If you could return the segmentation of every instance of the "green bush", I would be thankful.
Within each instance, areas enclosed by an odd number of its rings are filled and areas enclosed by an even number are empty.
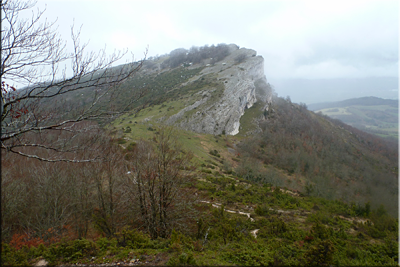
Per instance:
[[[276,234],[283,233],[287,231],[287,226],[285,222],[281,219],[280,218],[276,218],[271,222],[271,226],[270,231]]]
[[[282,234],[282,237],[287,239],[289,240],[296,241],[300,241],[305,239],[306,234],[303,230],[299,229],[294,229],[289,231],[287,231]]]
[[[323,240],[318,243],[310,249],[308,250],[304,256],[305,265],[310,266],[327,266],[331,264],[332,264],[333,258],[334,252],[335,254],[336,249],[332,241],[328,240]]]
[[[387,238],[383,241],[385,242],[384,247],[386,253],[389,257],[393,259],[397,262],[398,262],[399,243],[394,240],[392,240],[388,238]]]
[[[99,238],[96,242],[97,248],[101,251],[106,251],[111,247],[112,247],[116,248],[118,243],[117,239],[113,238],[114,239],[110,239],[103,237],[104,238]]]
[[[260,204],[256,206],[255,210],[254,210],[257,215],[262,216],[266,216],[270,213],[269,206],[263,203],[264,204]]]
[[[268,221],[263,221],[264,226],[263,224],[260,229],[257,235],[258,237],[263,238],[269,238],[279,236],[284,233],[288,230],[288,227],[286,223],[281,219],[274,216],[268,219]]]
[[[142,232],[135,229],[132,229],[126,225],[117,235],[119,245],[126,247],[128,247],[134,249],[139,248],[143,248],[147,247],[151,245],[151,241],[150,236],[147,235]]]
[[[52,244],[45,253],[45,258],[51,262],[58,260],[64,262],[68,262],[68,261],[80,259],[84,257],[96,255],[97,251],[95,243],[89,240],[85,239],[79,239],[71,241],[65,241],[58,243]]]
[[[235,264],[245,266],[243,265],[252,266],[269,266],[273,264],[274,260],[272,255],[272,251],[269,249],[264,249],[259,246],[254,246],[251,244],[235,244],[235,248],[227,250],[223,255],[223,259],[227,261],[227,262],[231,262]]]
[[[175,231],[175,229],[173,229],[171,234],[170,241],[169,250],[171,251],[175,251],[179,253],[184,250],[194,250],[194,243],[190,236],[185,235],[180,232]]]
[[[173,256],[168,260],[167,265],[170,266],[196,266],[197,264],[192,254],[190,253],[180,253],[182,254],[177,254]]]
[[[328,239],[332,237],[333,236],[333,232],[332,228],[327,227],[319,222],[315,223],[317,224],[314,224],[310,231],[312,233],[310,233],[314,238],[318,238],[322,240]]]
[[[132,142],[127,146],[126,150],[128,151],[132,151],[136,146],[136,142]]]
[[[310,222],[326,224],[331,224],[329,225],[335,224],[335,222],[330,214],[324,211],[319,211],[317,212],[312,214],[311,213],[309,217],[308,215],[307,221]]]
[[[301,254],[301,250],[299,250],[295,247],[291,245],[282,244],[275,250],[274,251],[274,256],[273,254],[275,266],[276,265],[280,265],[289,266],[299,265],[300,263]]]
[[[221,157],[218,151],[216,150],[210,150],[210,152],[209,153],[214,156],[220,158]]]
[[[1,253],[1,265],[4,266],[29,266],[28,250],[30,250],[26,247],[21,248],[23,249],[17,250],[13,247],[7,244],[3,243],[2,242]]]

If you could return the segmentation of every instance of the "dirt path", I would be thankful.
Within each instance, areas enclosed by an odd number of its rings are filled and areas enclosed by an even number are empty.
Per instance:
[[[337,216],[342,219],[347,221],[352,222],[357,221],[355,222],[365,224],[369,222],[369,224],[370,222],[372,226],[373,224],[373,222],[369,221],[371,220],[365,219],[356,218],[352,217],[348,218],[341,215]]]
[[[229,210],[224,208],[224,211],[231,213],[234,213],[242,215],[246,215],[251,222],[252,222],[256,221],[250,215],[250,213],[243,212],[239,211]],[[222,204],[218,203],[212,203],[209,201],[199,201],[205,203],[212,204],[213,207],[217,208],[221,208]],[[257,234],[260,229],[256,229],[249,232],[255,237],[256,238],[257,238]]]
[[[252,221],[250,222],[254,222],[254,220],[255,219],[251,218],[250,213],[243,212],[239,211],[229,210],[224,208],[224,211],[231,213],[236,213],[241,215],[245,215]],[[217,208],[221,208],[222,204],[218,203],[212,203],[209,201],[199,201],[205,203],[212,204],[213,207]]]

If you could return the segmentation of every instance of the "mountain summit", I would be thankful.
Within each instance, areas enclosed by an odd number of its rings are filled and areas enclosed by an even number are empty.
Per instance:
[[[184,129],[194,131],[199,133],[218,134],[225,133],[231,135],[236,135],[239,131],[240,119],[246,109],[251,107],[255,102],[262,102],[262,110],[268,110],[272,97],[272,90],[268,83],[264,74],[264,59],[260,56],[256,56],[256,51],[243,48],[239,49],[237,48],[228,56],[224,60],[211,65],[208,62],[200,73],[189,80],[189,83],[194,82],[206,75],[211,75],[215,84],[221,84],[224,86],[218,86],[205,88],[197,92],[198,100],[182,109],[176,114],[166,119],[166,123],[177,125]],[[195,69],[196,65],[190,67]]]
[[[239,47],[233,44],[228,45],[222,44],[221,45],[188,50],[182,49],[176,49],[168,55],[150,59],[146,63],[139,76],[132,79],[126,86],[132,88],[136,88],[145,86],[149,88],[152,97],[143,100],[144,105],[162,104],[166,106],[165,101],[175,103],[168,106],[168,112],[151,113],[143,119],[148,122],[162,123],[177,126],[183,129],[196,132],[216,135],[220,134],[235,135],[239,133],[240,120],[246,109],[257,103],[261,113],[268,110],[272,100],[272,89],[264,74],[264,59],[253,50]]]

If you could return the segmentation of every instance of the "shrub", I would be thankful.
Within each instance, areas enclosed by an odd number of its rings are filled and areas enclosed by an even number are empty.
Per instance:
[[[181,253],[184,249],[188,250],[192,250],[194,249],[193,244],[194,243],[192,239],[190,237],[183,234],[174,230],[173,228],[170,239],[169,251],[174,252]]]
[[[332,229],[325,226],[318,222],[312,227],[311,231],[310,231],[313,236],[322,240],[327,239],[331,238],[333,233]]]
[[[117,232],[118,241],[119,245],[128,247],[133,249],[138,248],[143,248],[148,246],[152,244],[151,243],[150,237],[142,232],[135,229],[131,229],[130,227],[126,226],[118,233]]]
[[[214,156],[220,158],[221,157],[218,151],[216,150],[210,150],[210,152],[209,153]]]
[[[228,252],[223,255],[223,257],[226,261],[234,263],[238,265],[260,266],[271,266],[274,262],[271,251],[252,246],[250,247],[241,245],[237,245],[235,249]]]
[[[398,242],[395,241],[388,238],[387,238],[384,240],[385,244],[385,250],[387,255],[392,258],[397,262],[398,262],[398,258],[399,246]]]
[[[132,142],[127,146],[126,150],[130,151],[134,151],[133,150],[136,146],[136,142]]]
[[[285,233],[288,229],[287,224],[281,219],[274,216],[270,218],[269,218],[268,222],[264,220],[263,221],[264,226],[261,227],[257,235],[258,237],[263,238],[268,238],[280,235],[280,234]]]
[[[114,239],[110,239],[103,237],[105,238],[99,238],[96,242],[97,248],[101,251],[106,251],[110,248],[108,247],[112,247],[116,248],[118,243],[117,239],[113,238]]]
[[[307,219],[308,222],[312,222],[326,224],[333,224],[334,222],[331,215],[323,211],[318,211],[318,212],[311,214]]]
[[[29,266],[27,254],[24,250],[17,250],[13,247],[7,244],[3,243],[1,245],[1,265],[4,266]]]
[[[257,205],[255,209],[255,213],[260,216],[265,216],[269,214],[270,212],[269,207],[265,204],[259,204],[261,205]]]
[[[53,244],[49,247],[45,253],[44,257],[51,262],[55,262],[58,259],[65,262],[80,259],[87,256],[94,256],[97,251],[95,243],[89,240],[85,239],[78,239],[76,240],[67,242],[63,241],[59,243]]]
[[[179,255],[175,255],[170,258],[167,263],[168,266],[185,266],[189,265],[192,266],[196,266],[197,264],[192,254],[190,253],[182,253]]]
[[[118,144],[125,144],[127,141],[123,138],[118,138],[117,141]]]
[[[41,238],[35,237],[32,236],[26,233],[21,234],[15,233],[12,238],[9,244],[18,250],[22,248],[23,246],[32,247],[36,247],[40,245],[38,244],[43,244],[44,242]]]
[[[326,266],[331,264],[332,262],[334,253],[336,250],[332,241],[328,240],[325,240],[320,242],[313,247],[309,250],[306,253],[304,257],[305,265],[310,266]]]
[[[193,246],[195,251],[199,252],[203,250],[203,248],[202,241],[200,240],[198,240],[194,242]]]
[[[276,234],[283,233],[287,231],[287,226],[285,222],[282,219],[278,218],[279,219],[274,219],[271,224],[271,232],[275,233]]]

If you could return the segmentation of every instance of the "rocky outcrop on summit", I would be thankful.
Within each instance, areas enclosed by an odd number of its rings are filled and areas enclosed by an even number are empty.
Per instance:
[[[214,93],[217,88],[208,88],[197,92],[201,97],[201,99],[186,107],[176,114],[167,119],[167,124],[175,125],[187,130],[202,133],[215,134],[213,135],[224,134],[235,135],[239,133],[240,125],[240,119],[246,109],[251,107],[255,102],[261,102],[263,110],[268,110],[272,97],[272,90],[266,79],[264,72],[264,60],[261,56],[257,56],[254,50],[242,48],[240,49],[234,45],[230,45],[231,53],[224,60],[213,65],[207,64],[198,77],[193,77],[192,81],[199,79],[205,75],[212,74],[216,74],[216,78],[218,82],[223,84],[223,91],[219,94]]]

